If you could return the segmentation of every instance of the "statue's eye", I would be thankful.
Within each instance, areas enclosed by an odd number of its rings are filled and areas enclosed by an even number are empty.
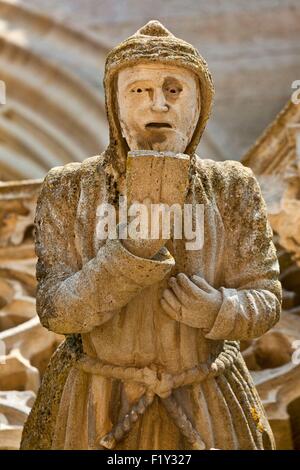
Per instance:
[[[174,96],[179,94],[182,90],[181,88],[177,87],[169,87],[165,90],[172,95],[174,95]]]
[[[131,89],[131,92],[136,93],[137,93],[141,94],[144,90],[142,88],[138,87],[139,88],[135,88]]]

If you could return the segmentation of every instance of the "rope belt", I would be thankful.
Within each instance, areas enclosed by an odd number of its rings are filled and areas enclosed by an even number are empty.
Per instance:
[[[220,375],[232,366],[237,358],[239,351],[239,346],[237,342],[231,341],[225,341],[223,349],[216,358],[210,365],[202,364],[174,375],[159,371],[157,367],[153,365],[149,367],[140,368],[115,366],[110,364],[103,363],[97,359],[84,355],[77,361],[75,367],[89,374],[97,374],[104,377],[118,379],[125,382],[132,381],[143,385],[147,390],[138,401],[118,424],[107,434],[99,439],[99,443],[102,448],[113,449],[125,436],[132,429],[133,425],[152,403],[156,395],[159,397],[165,408],[183,435],[189,442],[193,449],[201,450],[205,449],[205,445],[198,432],[197,432],[172,393],[174,389],[188,385],[200,383],[210,378]]]

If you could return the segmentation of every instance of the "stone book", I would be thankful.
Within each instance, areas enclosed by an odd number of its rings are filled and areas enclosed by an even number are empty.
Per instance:
[[[184,204],[188,185],[188,180],[190,161],[189,155],[181,153],[150,151],[151,150],[138,150],[128,152],[126,173],[128,204],[135,201],[142,202],[146,198],[150,198],[152,203],[162,203],[170,205],[177,203],[181,205]]]

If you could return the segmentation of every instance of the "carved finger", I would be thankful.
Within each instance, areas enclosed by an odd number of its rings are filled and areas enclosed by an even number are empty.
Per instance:
[[[180,312],[181,307],[181,303],[178,300],[174,293],[169,289],[165,289],[162,296],[169,304],[175,311]]]
[[[167,315],[173,319],[177,321],[179,321],[179,313],[174,310],[164,298],[163,297],[160,301],[162,307]]]
[[[190,307],[191,300],[190,302],[190,296],[187,295],[184,290],[179,284],[176,279],[177,278],[171,277],[168,282],[172,290],[178,299],[184,306],[189,307]]]
[[[214,288],[208,284],[208,282],[203,278],[199,276],[195,275],[193,275],[192,277],[191,275],[191,280],[201,289],[207,292],[208,293],[210,293]]]
[[[196,286],[194,282],[193,282],[183,273],[179,273],[177,276],[177,280],[180,286],[183,288],[187,295],[192,295],[198,299],[202,296],[203,295],[201,295],[203,291]]]

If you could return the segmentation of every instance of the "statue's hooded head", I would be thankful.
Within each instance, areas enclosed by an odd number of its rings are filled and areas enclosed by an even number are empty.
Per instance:
[[[107,57],[105,70],[104,85],[106,97],[106,104],[110,130],[110,143],[107,153],[113,166],[121,173],[125,170],[126,158],[128,150],[145,149],[177,151],[193,155],[198,145],[210,113],[214,89],[211,76],[205,61],[192,45],[176,37],[157,21],[151,21],[133,35],[112,50]]]

